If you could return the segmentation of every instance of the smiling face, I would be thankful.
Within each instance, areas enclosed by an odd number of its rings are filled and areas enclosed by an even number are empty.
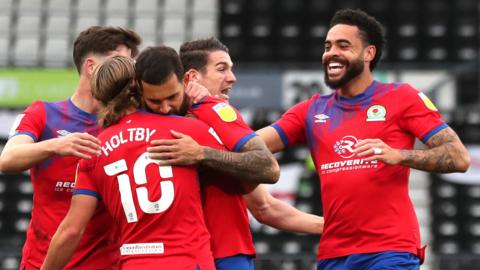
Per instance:
[[[342,24],[337,24],[330,29],[327,35],[325,43],[325,50],[322,59],[324,67],[325,77],[325,83],[333,89],[339,88],[343,87],[355,78],[362,75],[366,69],[369,73],[370,71],[368,66],[372,58],[372,52],[375,53],[374,46],[369,45],[365,46],[363,43],[358,28],[354,26]]]
[[[221,94],[228,95],[233,85],[236,81],[236,78],[232,71],[233,63],[228,53],[224,51],[218,50],[209,53],[207,65],[199,72],[198,77],[198,82],[207,88],[212,95],[217,95]]]

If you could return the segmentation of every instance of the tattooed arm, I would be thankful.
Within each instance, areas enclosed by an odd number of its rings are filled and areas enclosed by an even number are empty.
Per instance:
[[[236,176],[238,178],[244,179],[256,182],[276,183],[279,177],[280,170],[277,162],[262,140],[257,135],[248,141],[241,149],[239,153],[224,151],[207,147],[204,150],[204,158],[201,162],[201,164]]]
[[[469,155],[465,147],[453,129],[447,127],[434,135],[425,143],[429,149],[419,150],[394,149],[389,146],[379,139],[369,139],[363,140],[356,144],[355,152],[360,156],[367,156],[366,161],[374,160],[378,160],[390,165],[404,165],[416,169],[431,172],[442,173],[461,172],[465,172],[468,168],[470,164],[470,160]],[[373,150],[376,149],[377,153]]]
[[[187,165],[198,164],[233,175],[237,178],[246,180],[255,183],[275,183],[278,181],[280,170],[278,163],[266,146],[264,142],[257,136],[253,137],[246,142],[240,150],[240,152],[231,152],[212,148],[200,145],[189,136],[178,132],[172,131],[172,135],[177,138],[174,140],[155,140],[150,142],[152,146],[147,149],[150,158],[157,159],[160,166],[173,165]]]
[[[470,164],[470,160],[468,152],[453,129],[448,127],[440,131],[429,139],[426,144],[430,149],[422,150],[400,150],[400,154],[402,155],[402,160],[401,164],[417,169],[432,172],[442,173],[459,172],[465,172],[468,168]]]

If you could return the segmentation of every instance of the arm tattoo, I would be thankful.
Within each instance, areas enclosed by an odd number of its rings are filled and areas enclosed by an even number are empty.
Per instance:
[[[252,138],[244,145],[239,153],[215,149],[206,147],[204,152],[205,158],[202,164],[210,168],[221,171],[242,179],[257,183],[270,183],[274,182],[278,179],[279,173],[278,163],[259,136],[256,136]]]
[[[450,128],[445,128],[430,138],[426,143],[429,149],[423,150],[401,150],[400,152],[403,157],[402,164],[417,169],[432,172],[445,173],[461,171],[463,166],[460,164],[468,159],[468,154],[456,133]]]

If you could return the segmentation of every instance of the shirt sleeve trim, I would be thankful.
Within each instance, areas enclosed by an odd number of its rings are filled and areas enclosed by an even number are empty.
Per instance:
[[[271,127],[272,127],[276,130],[280,137],[285,147],[288,147],[289,143],[288,138],[282,128],[277,124],[272,124]]]
[[[258,135],[254,132],[252,132],[244,137],[236,143],[233,149],[234,152],[239,152],[246,142],[255,136],[257,136]]]
[[[441,130],[448,127],[449,126],[445,123],[443,123],[441,124],[427,133],[421,140],[424,143],[426,143],[430,138]]]
[[[18,135],[26,135],[30,137],[35,141],[33,142],[37,142],[38,139],[36,137],[33,133],[25,131],[19,131],[21,132],[17,132],[10,137],[10,138],[14,137]]]
[[[73,195],[89,195],[95,197],[99,200],[101,200],[101,196],[96,192],[91,190],[83,189],[76,189],[73,191]]]

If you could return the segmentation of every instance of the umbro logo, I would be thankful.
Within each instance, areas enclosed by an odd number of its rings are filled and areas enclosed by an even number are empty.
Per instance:
[[[317,123],[326,123],[326,120],[329,119],[329,116],[328,116],[324,114],[319,114],[314,116],[315,120],[314,122]]]

